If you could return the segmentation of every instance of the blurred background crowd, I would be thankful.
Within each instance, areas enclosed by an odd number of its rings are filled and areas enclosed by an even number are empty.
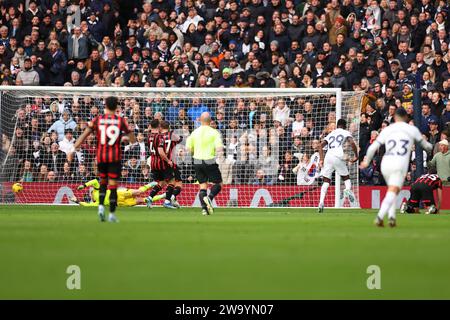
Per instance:
[[[413,118],[413,87],[420,87],[422,98],[420,131],[435,147],[433,152],[424,155],[424,167],[436,166],[442,179],[448,180],[450,173],[448,142],[450,115],[450,53],[449,49],[450,7],[446,1],[416,0],[399,1],[389,0],[163,0],[2,0],[0,4],[0,76],[2,85],[129,87],[339,88],[364,93],[358,124],[355,115],[348,115],[350,130],[359,137],[360,159],[382,129],[391,123],[396,108],[405,108]],[[147,180],[150,174],[146,165],[145,134],[150,120],[156,117],[170,121],[173,127],[187,134],[197,125],[198,114],[206,110],[214,115],[214,125],[226,135],[227,153],[219,158],[226,183],[271,184],[297,184],[301,167],[311,169],[311,158],[317,149],[319,139],[333,129],[335,97],[251,99],[194,99],[187,101],[163,98],[150,99],[122,99],[120,112],[127,116],[138,135],[139,145],[127,146],[123,169],[124,181]],[[103,100],[92,97],[61,97],[33,98],[18,109],[14,117],[16,124],[14,136],[2,133],[2,156],[17,173],[11,180],[40,181],[82,180],[95,175],[93,161],[94,136],[89,139],[75,159],[68,159],[65,153],[89,120],[102,111]],[[359,174],[362,184],[385,184],[379,172],[382,150],[370,167]],[[184,182],[191,182],[193,174],[187,159],[185,167]],[[413,153],[408,183],[417,177]],[[176,153],[182,160],[189,156],[181,146]],[[271,144],[276,137],[281,143]],[[266,138],[269,144],[259,143]]]

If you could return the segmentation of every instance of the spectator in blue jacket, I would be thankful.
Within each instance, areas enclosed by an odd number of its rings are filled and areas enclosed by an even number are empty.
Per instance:
[[[55,130],[58,135],[58,141],[62,141],[64,139],[65,131],[68,129],[76,130],[75,129],[77,125],[76,122],[72,119],[68,110],[64,110],[60,119],[60,120],[56,121],[48,130],[48,134],[49,133]]]

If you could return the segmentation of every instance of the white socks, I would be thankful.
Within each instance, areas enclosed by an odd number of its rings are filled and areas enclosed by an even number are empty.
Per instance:
[[[389,219],[395,219],[396,217],[396,202],[394,199],[394,201],[389,209],[388,214]]]
[[[395,209],[396,199],[397,195],[393,192],[389,190],[386,194],[385,198],[383,200],[379,211],[378,214],[379,219],[383,220],[385,215],[389,212],[389,218],[393,217],[394,219],[395,217]]]
[[[321,189],[320,198],[320,200],[319,205],[323,205],[324,203],[324,202],[329,184],[328,182],[323,182]]]

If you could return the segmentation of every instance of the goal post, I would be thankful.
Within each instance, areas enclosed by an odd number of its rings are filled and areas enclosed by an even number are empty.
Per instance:
[[[119,113],[126,118],[138,137],[138,143],[131,145],[124,141],[121,188],[136,188],[151,181],[152,177],[147,162],[149,155],[146,138],[149,123],[154,118],[163,119],[169,122],[172,129],[185,139],[174,150],[173,159],[182,172],[183,188],[178,200],[182,206],[198,206],[198,187],[193,169],[192,158],[185,148],[186,137],[199,125],[198,117],[205,111],[212,113],[213,125],[221,132],[224,144],[224,153],[218,155],[217,162],[222,173],[224,188],[215,200],[218,207],[317,207],[320,194],[320,187],[318,146],[327,133],[336,127],[336,121],[341,118],[347,120],[348,128],[357,144],[359,140],[359,121],[363,92],[346,92],[333,88],[316,89],[274,88],[144,88],[118,87],[13,87],[1,86],[0,91],[0,130],[2,137],[0,180],[0,203],[41,204],[69,204],[71,195],[89,201],[89,190],[76,190],[78,185],[96,177],[95,152],[95,138],[93,134],[74,156],[68,156],[69,146],[79,135],[94,116],[103,112],[105,98],[112,95],[119,98]],[[328,192],[325,205],[329,207],[350,207],[348,201],[342,202],[342,190],[340,178],[336,176]],[[359,184],[357,163],[348,162],[353,191],[359,203]],[[18,182],[23,183],[23,192],[11,193],[11,185]],[[349,159],[352,155],[348,144],[345,154]]]

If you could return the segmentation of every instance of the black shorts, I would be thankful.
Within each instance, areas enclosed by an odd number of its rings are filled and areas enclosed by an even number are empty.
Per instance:
[[[121,175],[121,169],[122,167],[120,162],[115,162],[107,163],[101,162],[103,163],[98,163],[98,173],[99,177],[103,179],[109,177],[107,178],[116,179],[120,179]]]
[[[421,200],[426,206],[435,205],[433,190],[430,186],[427,185],[422,183],[420,183],[412,185],[411,190],[411,195],[409,201],[409,203],[412,207],[417,208],[419,207]]]
[[[216,163],[212,164],[207,164],[203,160],[201,164],[194,164],[194,169],[196,174],[196,178],[200,184],[209,182],[214,183],[221,183],[222,179],[220,171],[218,166]]]
[[[151,173],[154,181],[165,181],[172,180],[174,177],[174,171],[171,167],[170,169],[162,170],[153,170]]]

